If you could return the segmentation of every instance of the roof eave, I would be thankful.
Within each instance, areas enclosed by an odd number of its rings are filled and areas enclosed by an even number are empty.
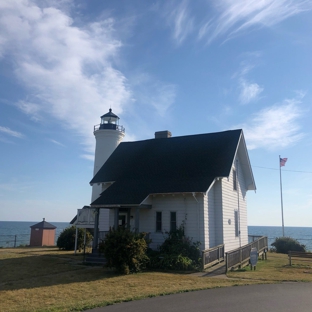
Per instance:
[[[98,205],[100,204],[92,205],[93,204],[89,205],[93,208],[109,208],[107,209],[114,208],[131,207],[135,207],[140,205],[138,204],[104,204]]]

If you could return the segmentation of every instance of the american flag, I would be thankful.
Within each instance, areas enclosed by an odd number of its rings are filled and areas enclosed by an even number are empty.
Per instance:
[[[288,158],[280,158],[280,167],[285,166],[286,163]]]

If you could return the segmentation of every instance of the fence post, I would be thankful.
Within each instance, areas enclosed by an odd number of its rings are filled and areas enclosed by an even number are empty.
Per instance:
[[[242,264],[242,247],[239,251],[239,259],[240,257],[239,262],[240,260],[239,268],[241,268]]]
[[[288,255],[289,259],[289,266],[293,265],[292,264],[291,259],[291,252],[290,250]]]
[[[226,274],[228,271],[228,253],[226,253],[225,262],[226,260]]]
[[[205,267],[205,254],[203,250],[202,252],[202,271],[204,271]]]

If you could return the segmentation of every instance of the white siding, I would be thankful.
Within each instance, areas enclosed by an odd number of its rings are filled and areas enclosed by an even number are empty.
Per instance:
[[[139,208],[139,232],[148,232],[152,241],[150,247],[154,249],[161,245],[166,237],[166,232],[170,232],[170,212],[176,212],[177,222],[177,227],[181,225],[184,220],[185,224],[185,235],[191,238],[195,242],[199,241],[201,244],[200,249],[206,249],[211,248],[220,244],[225,244],[225,251],[232,250],[248,243],[247,220],[246,193],[246,189],[243,177],[242,171],[235,160],[232,168],[236,170],[237,174],[238,190],[233,190],[233,170],[231,170],[230,177],[217,180],[207,194],[196,193],[195,197],[191,194],[181,194],[149,195],[148,201],[152,208]],[[162,212],[162,232],[156,232],[156,211]],[[235,237],[235,211],[239,211],[239,225],[240,235]],[[134,207],[129,214],[133,217],[130,221],[131,229],[134,229],[136,216]],[[114,227],[114,209],[109,209],[109,225]],[[102,208],[100,216],[105,214]],[[104,224],[104,217],[100,224]]]
[[[139,232],[146,232],[150,233],[150,238],[152,242],[149,247],[156,249],[164,240],[166,236],[166,232],[170,232],[170,212],[175,210],[177,218],[177,227],[181,225],[184,220],[185,222],[185,235],[191,238],[195,242],[200,241],[201,245],[200,249],[205,246],[205,238],[204,229],[205,225],[208,221],[208,216],[203,218],[203,195],[199,193],[195,195],[196,199],[190,194],[186,194],[183,196],[182,194],[172,195],[171,194],[165,195],[151,195],[152,205],[152,209],[140,209],[140,225]],[[156,232],[156,211],[162,211],[162,232],[160,233]]]
[[[211,192],[209,195],[209,193],[203,195],[203,214],[202,212],[203,218],[203,231],[204,237],[203,244],[201,247],[202,251],[203,250],[210,248],[211,244],[211,239],[210,235],[213,235],[213,240],[214,238],[214,228],[212,232],[210,227],[211,225],[211,216],[212,218],[214,217],[210,215],[209,210],[209,202],[211,202]]]
[[[114,225],[114,217],[115,213],[114,209],[109,209],[109,227],[112,227],[113,229]]]
[[[109,229],[109,209],[100,209],[99,220],[99,231],[108,231]]]
[[[222,192],[223,214],[223,233],[224,237],[225,251],[229,251],[244,245],[248,243],[247,222],[247,213],[245,197],[246,191],[245,184],[243,178],[242,171],[239,165],[236,160],[231,168],[236,170],[238,178],[237,183],[238,186],[236,192],[233,188],[233,171],[232,169],[228,179],[226,178],[222,179]],[[239,226],[240,234],[237,238],[235,235],[235,217],[234,219],[235,210],[239,211],[238,212],[239,220]]]
[[[212,195],[213,194],[212,207],[214,215],[214,219],[215,233],[215,241],[214,246],[216,246],[224,243],[223,224],[223,209],[222,188],[222,182],[221,180],[217,180],[214,184],[211,190]]]
[[[204,200],[204,206],[207,211],[208,216],[207,217],[208,219],[206,231],[208,232],[208,240],[206,243],[205,249],[211,248],[211,247],[215,246],[215,221],[214,202],[214,195],[213,188],[205,195]]]

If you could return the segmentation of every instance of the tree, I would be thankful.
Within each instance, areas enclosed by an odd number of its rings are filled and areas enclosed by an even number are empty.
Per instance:
[[[59,249],[66,250],[74,250],[75,246],[76,229],[75,226],[70,226],[72,227],[65,228],[61,233],[57,240],[57,246]],[[84,243],[84,230],[80,228],[78,228],[77,248],[82,250]],[[92,235],[87,230],[86,235],[86,244],[90,243],[92,239]]]
[[[146,254],[147,246],[145,238],[146,233],[136,233],[129,230],[123,227],[120,227],[116,229],[111,229],[104,239],[99,245],[99,249],[101,253],[103,253],[107,261],[107,267],[114,267],[117,271],[122,274],[126,274],[138,272],[145,268],[147,263],[149,259]]]
[[[199,250],[200,242],[193,242],[190,238],[185,236],[184,221],[178,228],[166,234],[168,235],[163,244],[159,247],[157,251],[150,250],[148,255],[150,256],[150,262],[149,264],[151,268],[165,269],[168,270],[194,270],[199,269],[201,264],[200,249]]]
[[[306,249],[305,245],[300,244],[297,240],[289,237],[278,237],[280,238],[276,238],[275,241],[270,245],[274,247],[276,252],[278,253],[282,253],[286,254],[290,251],[299,251],[304,252],[307,250]]]

